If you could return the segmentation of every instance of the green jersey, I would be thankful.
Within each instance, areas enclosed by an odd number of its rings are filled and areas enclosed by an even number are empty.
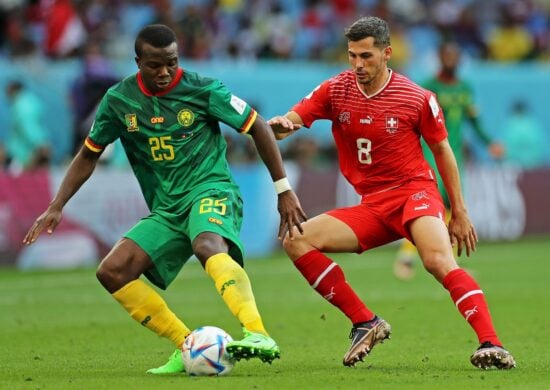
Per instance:
[[[476,118],[477,114],[473,99],[473,90],[467,82],[460,80],[455,80],[452,82],[444,82],[437,77],[429,80],[423,84],[423,87],[435,93],[445,116],[445,122],[448,133],[448,140],[457,162],[458,169],[462,171],[464,164],[464,156],[463,143],[464,139],[462,126],[466,120],[470,120],[473,129],[477,134],[485,143],[489,143],[489,139],[482,130]],[[449,204],[448,198],[444,188],[442,180],[437,170],[433,155],[426,143],[422,141],[425,158],[435,170],[440,191],[446,204]]]
[[[157,213],[172,215],[188,208],[196,195],[222,184],[237,189],[230,172],[226,158],[226,144],[219,127],[220,121],[241,132],[247,132],[256,118],[256,112],[245,102],[234,95],[218,80],[201,77],[195,73],[178,69],[177,75],[168,90],[155,94],[149,93],[142,83],[140,73],[128,77],[108,90],[101,102],[93,125],[85,144],[91,150],[100,152],[110,143],[120,138],[129,161],[138,181],[149,209]]]
[[[441,81],[437,78],[433,78],[426,82],[423,87],[435,93],[445,116],[445,121],[448,134],[448,140],[457,160],[459,167],[463,165],[463,139],[462,128],[464,120],[472,115],[473,108],[474,110],[472,89],[468,83],[464,81],[458,80],[452,83],[446,83]],[[433,160],[431,153],[426,153],[429,157]]]

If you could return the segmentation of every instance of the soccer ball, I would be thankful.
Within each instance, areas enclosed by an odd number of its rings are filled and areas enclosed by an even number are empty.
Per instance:
[[[231,336],[222,329],[212,326],[203,326],[192,331],[187,337],[182,347],[182,357],[187,374],[191,376],[214,376],[227,375],[233,368],[235,361],[226,350],[227,344],[233,340]]]

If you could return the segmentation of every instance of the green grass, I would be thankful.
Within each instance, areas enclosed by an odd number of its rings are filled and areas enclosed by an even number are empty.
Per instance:
[[[418,276],[410,282],[395,280],[391,270],[395,247],[382,248],[360,255],[334,255],[345,270],[349,281],[370,307],[393,325],[393,335],[390,341],[376,347],[366,361],[355,368],[343,367],[341,361],[349,342],[347,337],[350,327],[347,319],[313,292],[283,254],[246,263],[266,326],[281,347],[282,358],[269,365],[254,361],[240,361],[228,377],[210,378],[194,378],[183,376],[156,377],[146,375],[144,370],[163,363],[172,351],[171,345],[132,321],[95,279],[94,270],[44,271],[20,272],[13,270],[0,270],[0,304],[1,318],[0,345],[0,389],[214,389],[348,389],[361,387],[377,389],[550,389],[550,319],[548,293],[550,239],[546,237],[510,243],[482,243],[473,258],[462,261],[462,265],[472,272],[486,293],[496,327],[506,347],[514,353],[518,367],[509,371],[481,371],[470,365],[469,356],[477,346],[476,336],[455,309],[445,290],[417,265]],[[185,266],[179,277],[164,295],[169,305],[192,328],[202,325],[214,325],[224,328],[235,337],[240,337],[240,327],[223,304],[210,281],[196,261]]]

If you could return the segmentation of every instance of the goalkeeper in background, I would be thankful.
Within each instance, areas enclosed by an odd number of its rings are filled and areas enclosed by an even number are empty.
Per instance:
[[[423,87],[435,93],[444,113],[449,143],[454,153],[460,173],[460,177],[464,176],[463,170],[465,157],[463,127],[464,121],[468,120],[479,139],[487,146],[489,154],[494,158],[502,158],[504,151],[502,145],[493,142],[481,127],[477,109],[474,105],[472,87],[465,81],[460,79],[457,75],[461,52],[459,47],[455,42],[447,41],[441,44],[439,51],[440,70],[437,76],[425,82]],[[394,263],[394,273],[397,278],[404,280],[410,280],[414,275],[414,260],[417,256],[416,247],[409,241],[403,238]],[[443,198],[447,211],[449,210],[449,200],[434,160],[433,155],[426,143],[422,141],[424,156],[436,172],[439,191]]]
[[[37,219],[24,238],[24,244],[32,244],[45,228],[51,235],[61,220],[63,207],[91,175],[99,158],[108,144],[120,139],[150,211],[119,240],[98,266],[97,277],[104,287],[138,323],[171,341],[176,349],[165,365],[147,371],[153,374],[179,373],[185,370],[181,357],[181,347],[190,330],[175,314],[156,291],[139,276],[145,275],[150,282],[162,289],[167,288],[190,257],[195,255],[213,281],[226,305],[243,326],[244,338],[230,343],[226,349],[237,359],[253,357],[268,363],[280,356],[279,347],[266,331],[257,308],[249,279],[243,268],[243,250],[239,235],[242,218],[242,201],[239,189],[231,175],[226,158],[226,144],[219,127],[220,120],[238,131],[250,135],[275,184],[281,221],[279,235],[295,226],[300,231],[305,215],[294,192],[290,189],[280,153],[271,130],[263,118],[245,102],[233,94],[218,80],[203,77],[179,67],[176,35],[167,25],[149,25],[140,31],[135,42],[136,62],[139,70],[108,90],[101,102],[89,135],[71,163],[56,195],[45,212]],[[201,299],[190,294],[184,299]]]

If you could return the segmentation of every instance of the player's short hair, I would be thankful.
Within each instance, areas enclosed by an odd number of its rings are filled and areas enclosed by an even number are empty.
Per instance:
[[[173,30],[167,26],[162,24],[152,24],[143,28],[138,34],[135,41],[135,52],[138,57],[140,57],[142,53],[142,48],[144,42],[154,47],[159,48],[163,48],[168,46],[175,42],[176,42],[176,36]]]
[[[349,41],[358,41],[369,37],[373,37],[375,42],[375,46],[380,47],[386,47],[390,45],[390,30],[386,21],[380,18],[372,16],[368,16],[366,17],[362,17],[356,21],[349,27],[345,31],[345,35]]]

